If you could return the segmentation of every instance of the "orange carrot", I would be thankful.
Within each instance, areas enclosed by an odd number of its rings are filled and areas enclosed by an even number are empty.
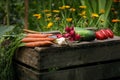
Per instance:
[[[22,39],[21,42],[29,42],[42,41],[54,41],[56,39],[47,37],[43,38],[34,38],[30,37],[26,37]]]
[[[54,34],[45,34],[48,36],[52,36]]]
[[[45,46],[49,46],[53,44],[52,43],[51,41],[35,41],[37,42],[32,42],[24,43],[26,47],[40,47],[41,45],[41,47]]]
[[[44,38],[49,36],[53,34],[34,34],[28,33],[30,34],[26,34],[26,37],[30,37],[39,38]]]

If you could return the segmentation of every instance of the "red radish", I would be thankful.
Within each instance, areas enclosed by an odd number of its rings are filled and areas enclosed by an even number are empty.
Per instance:
[[[74,37],[75,36],[75,32],[76,31],[72,30],[70,31],[70,35]]]
[[[74,38],[72,37],[69,38],[70,41],[74,41]]]
[[[79,34],[75,34],[75,40],[80,40],[80,38],[81,38]]]
[[[69,29],[71,28],[67,26],[65,29],[65,31],[69,33],[71,29]]]
[[[70,27],[70,31],[75,29],[74,28],[74,27]]]
[[[111,29],[106,29],[106,31],[108,34],[109,38],[113,38],[114,36],[114,35]]]
[[[71,35],[68,33],[66,33],[62,35],[66,38],[67,38]]]
[[[61,34],[56,34],[57,38],[60,38],[64,36]]]

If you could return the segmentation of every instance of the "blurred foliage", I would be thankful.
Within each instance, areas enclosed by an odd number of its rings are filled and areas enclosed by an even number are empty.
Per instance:
[[[111,8],[110,19],[111,17],[111,26],[110,26],[116,35],[120,36],[120,11],[119,6],[120,8],[120,2],[114,2]],[[112,22],[113,19],[118,21],[115,22]]]
[[[73,1],[65,0],[58,1],[52,0],[48,0],[47,2],[40,0],[42,1],[35,1],[31,2],[30,7],[29,21],[30,23],[29,27],[31,26],[35,26],[31,29],[42,31],[47,30],[58,30],[63,31],[64,27],[71,25],[82,27],[91,27],[103,28],[108,27],[109,23],[110,23],[109,20],[110,20],[109,17],[111,15],[109,15],[111,7],[113,1],[111,0],[109,0],[109,4],[107,1],[108,0],[101,1],[103,0],[91,0],[93,1],[85,0],[75,0],[77,1],[71,0]],[[50,27],[49,24],[52,23],[52,24]],[[32,15],[36,15],[35,17]],[[59,20],[56,20],[57,19]]]
[[[5,34],[10,31],[12,31],[14,28],[14,26],[8,26],[10,27],[6,26],[0,26],[0,38]]]
[[[1,0],[0,3],[0,13],[1,11],[0,16],[0,23],[5,25],[6,23],[6,19],[7,13],[8,15],[9,14],[9,16],[10,25],[13,24],[19,24],[23,23],[24,11],[24,1],[22,0],[23,1],[19,0]],[[8,13],[7,12],[8,9],[9,11],[9,13]]]
[[[116,22],[112,22],[113,18],[114,19],[120,20],[120,16],[119,18],[120,12],[118,8],[119,6],[120,8],[120,2],[111,2],[114,0],[110,0],[108,4],[107,0],[95,0],[91,1],[87,0],[50,0],[45,1],[43,0],[29,0],[29,14],[28,18],[29,24],[28,28],[32,30],[40,31],[44,31],[57,30],[63,31],[64,27],[67,26],[72,25],[82,27],[91,27],[103,28],[108,27],[112,29],[115,33],[116,35],[120,35],[119,29],[120,21]],[[5,25],[7,25],[9,22],[9,25],[15,25],[16,27],[16,32],[20,32],[24,27],[24,11],[25,7],[24,4],[24,0],[1,0],[0,3],[0,24]],[[86,6],[86,8],[80,8],[80,6]],[[44,12],[44,10],[49,10],[49,12]],[[61,8],[66,7],[65,9],[60,9],[61,6]],[[91,16],[97,17],[93,19]],[[102,13],[99,12],[101,11]],[[112,4],[112,8],[111,6]]]
[[[22,0],[1,0],[0,3],[0,25],[2,26],[7,25],[7,26],[11,25],[15,26],[15,29],[14,29],[16,33],[20,33],[22,31],[21,28],[22,30],[24,23],[24,19],[23,21],[24,17],[24,1]]]

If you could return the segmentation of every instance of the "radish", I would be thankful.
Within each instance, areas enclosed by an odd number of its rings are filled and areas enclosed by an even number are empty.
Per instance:
[[[75,34],[75,40],[80,40],[81,36],[79,34]]]
[[[74,27],[70,27],[70,31],[74,30]]]
[[[63,37],[67,38],[71,41],[81,40],[80,39],[81,37],[78,33],[77,35],[74,29],[74,26],[69,27],[67,26],[66,25],[65,32],[67,33],[63,34]]]
[[[65,29],[66,32],[69,33],[71,29],[69,29],[71,28],[67,26]]]
[[[66,38],[70,37],[70,34],[68,33],[66,33],[62,35]]]
[[[57,38],[60,38],[64,36],[61,34],[56,34]]]
[[[76,31],[72,30],[71,29],[70,34],[73,38],[75,36],[75,32]]]
[[[75,39],[72,37],[69,38],[70,41],[74,41]]]

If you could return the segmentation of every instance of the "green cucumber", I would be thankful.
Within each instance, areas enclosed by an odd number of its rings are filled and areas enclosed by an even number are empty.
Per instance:
[[[78,27],[75,27],[74,29],[76,33],[80,35],[81,37],[81,39],[79,40],[84,41],[91,41],[95,39],[95,32],[91,30],[86,29]]]

